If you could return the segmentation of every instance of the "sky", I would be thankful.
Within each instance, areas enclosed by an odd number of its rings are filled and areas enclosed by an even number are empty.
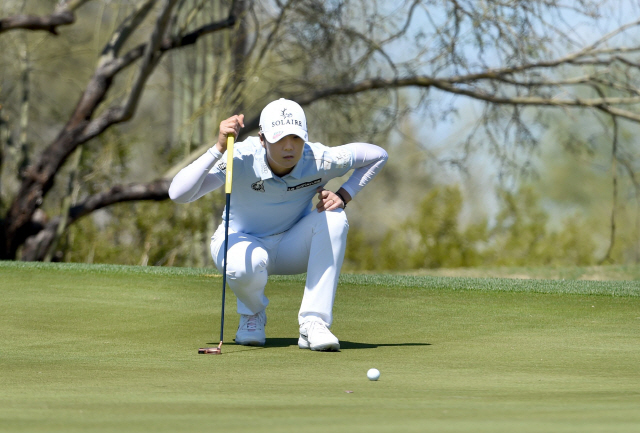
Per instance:
[[[410,116],[412,123],[418,127],[418,135],[429,153],[438,155],[445,160],[453,155],[460,154],[456,144],[465,139],[476,121],[480,118],[483,108],[483,103],[464,97],[452,97],[440,91],[432,91],[431,108],[444,110],[448,107],[454,107],[458,115],[450,115],[435,122],[425,120],[425,112],[417,111]],[[468,200],[462,219],[469,221],[479,212],[487,212],[490,216],[494,215],[497,202],[492,192],[496,184],[498,168],[493,158],[485,153],[479,153],[470,159],[468,176],[460,176],[460,171],[444,168],[439,175],[443,183],[461,182],[464,186]],[[564,14],[565,24],[573,39],[584,45],[591,44],[623,23],[632,22],[640,16],[640,7],[637,2],[624,0],[610,1],[598,11],[601,15],[596,26],[591,22],[587,23],[584,18],[575,13],[568,12]],[[406,39],[393,44],[387,51],[396,60],[410,59],[413,53]],[[414,35],[425,29],[430,29],[431,25],[423,12],[417,11],[414,15],[408,34]],[[610,40],[612,45],[624,46],[628,44],[628,34],[639,34],[637,29],[622,36]],[[471,60],[478,55],[472,46],[468,46],[464,51]],[[562,212],[567,209],[554,209],[551,203],[548,210]],[[408,90],[408,94],[418,91]]]

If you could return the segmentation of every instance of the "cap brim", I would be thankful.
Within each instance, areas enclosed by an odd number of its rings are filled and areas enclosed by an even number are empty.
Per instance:
[[[299,137],[306,142],[308,141],[308,136],[307,132],[303,129],[299,127],[291,126],[285,126],[287,127],[278,128],[265,134],[265,139],[270,143],[274,143],[278,141],[284,137],[288,135],[295,135]]]

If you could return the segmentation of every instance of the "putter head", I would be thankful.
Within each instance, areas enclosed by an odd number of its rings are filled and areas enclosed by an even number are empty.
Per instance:
[[[212,347],[214,348],[199,348],[198,351],[199,354],[212,354],[217,355],[221,354],[221,348],[217,347]]]
[[[223,342],[221,340],[218,346],[219,347],[200,348],[198,351],[199,354],[209,354],[220,355]]]

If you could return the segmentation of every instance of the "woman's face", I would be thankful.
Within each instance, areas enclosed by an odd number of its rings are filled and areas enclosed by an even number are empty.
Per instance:
[[[268,163],[274,174],[281,177],[291,172],[302,156],[304,145],[304,140],[296,135],[288,135],[273,143],[269,143],[262,139],[262,144],[266,150]]]

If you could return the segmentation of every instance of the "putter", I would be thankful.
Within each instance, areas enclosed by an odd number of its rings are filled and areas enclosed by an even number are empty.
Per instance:
[[[226,199],[225,216],[225,244],[223,268],[222,283],[222,301],[221,314],[220,337],[220,342],[218,347],[200,348],[198,351],[199,354],[213,354],[218,355],[222,353],[221,351],[224,337],[225,300],[226,288],[227,261],[228,243],[229,221],[230,200],[232,188],[233,170],[233,161],[234,135],[231,134],[227,136],[227,161],[226,170],[225,193]]]

